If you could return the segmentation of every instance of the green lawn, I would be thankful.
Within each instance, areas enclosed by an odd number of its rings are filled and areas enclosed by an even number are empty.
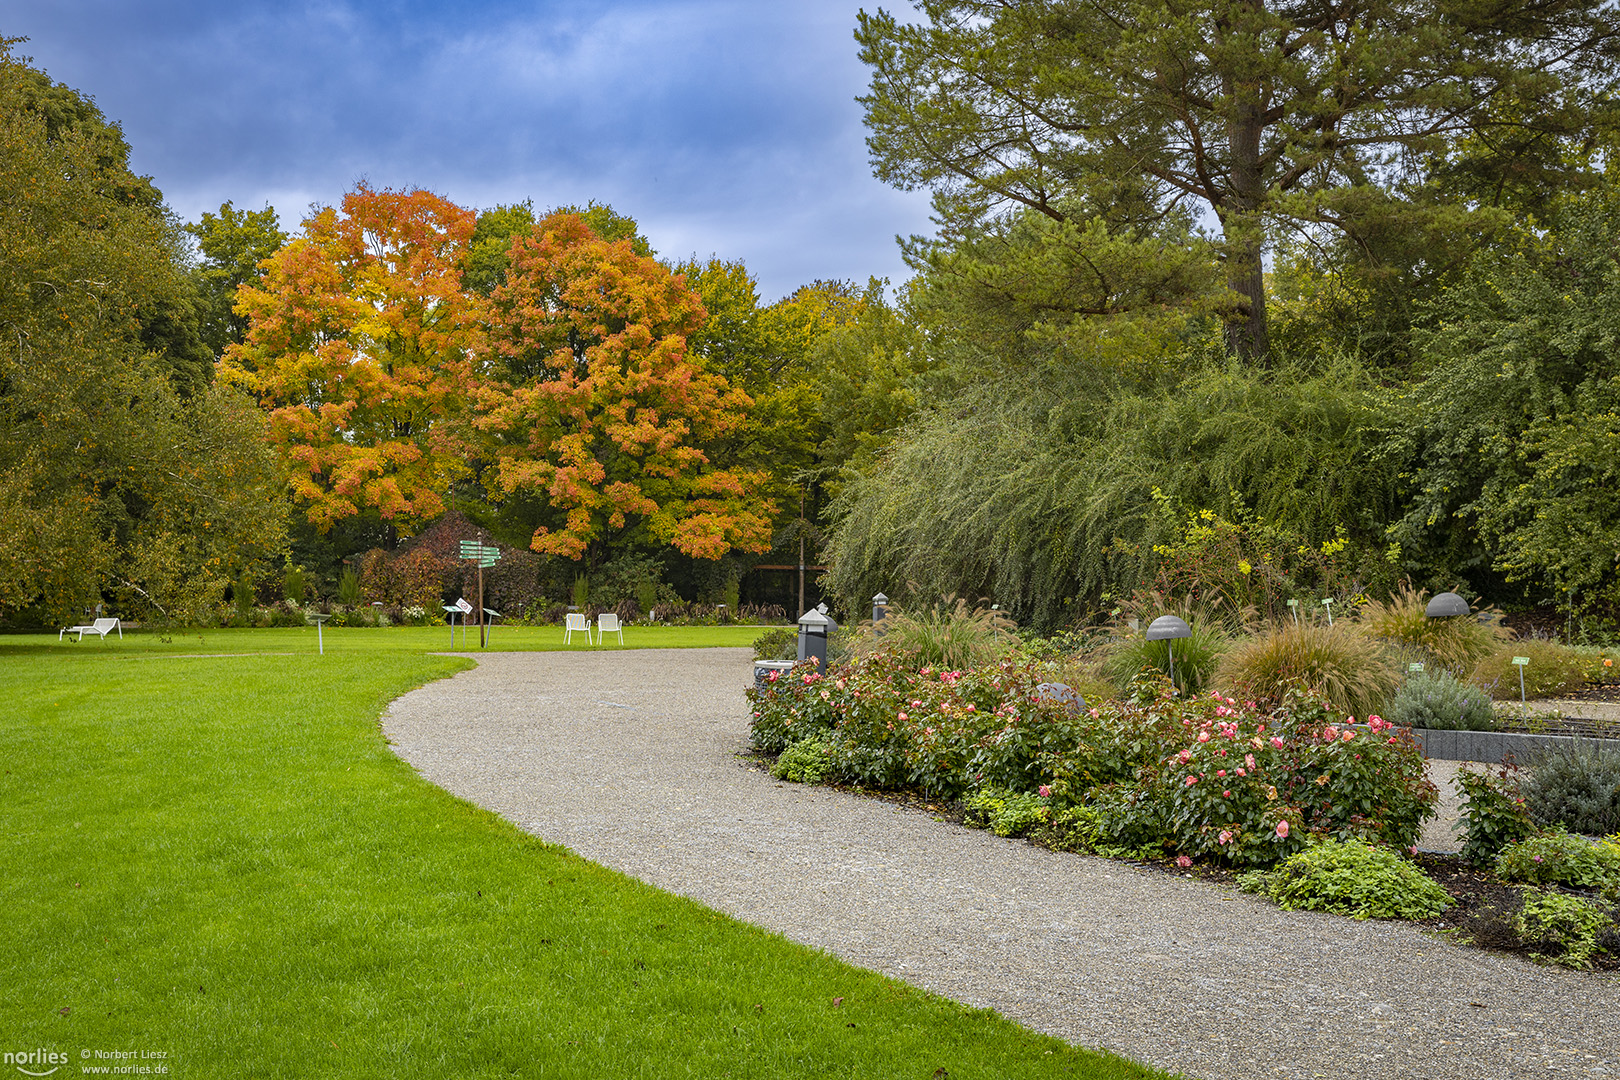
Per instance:
[[[0,656],[29,654],[74,656],[101,655],[271,654],[276,653],[315,654],[322,645],[327,654],[378,653],[479,652],[478,628],[456,629],[453,645],[449,627],[342,628],[309,626],[294,628],[258,629],[125,630],[121,639],[116,632],[103,640],[91,634],[81,641],[51,633],[0,635]],[[625,627],[622,647],[617,634],[609,635],[602,645],[588,645],[577,632],[566,646],[562,627],[496,626],[489,631],[487,651],[597,650],[654,648],[749,647],[769,626]]]
[[[467,667],[467,660],[411,652],[400,639],[438,645],[427,632],[337,631],[324,658],[314,657],[300,632],[205,632],[161,647],[224,652],[297,643],[297,656],[159,656],[144,636],[56,648],[6,639],[0,677],[0,848],[8,871],[0,884],[0,1050],[65,1052],[73,1076],[101,1050],[166,1054],[123,1063],[162,1065],[178,1077],[923,1077],[1138,1077],[1157,1075],[1117,1058],[1095,1055],[859,969],[579,859],[427,784],[387,750],[376,717],[395,695]],[[668,631],[644,644],[674,644],[680,631]]]

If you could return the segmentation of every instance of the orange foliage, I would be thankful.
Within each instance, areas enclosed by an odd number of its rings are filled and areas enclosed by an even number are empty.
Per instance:
[[[532,541],[533,550],[578,559],[592,541],[640,516],[654,537],[696,557],[717,558],[733,548],[756,551],[769,548],[772,504],[760,497],[766,478],[762,472],[716,469],[698,446],[742,425],[751,400],[688,352],[685,340],[707,317],[697,296],[656,260],[635,254],[628,241],[605,242],[577,215],[557,212],[513,240],[506,283],[494,291],[488,335],[508,378],[492,381],[479,390],[476,426],[492,440],[495,462],[483,477],[493,498],[526,490],[544,494],[567,518],[562,529],[539,528]]]
[[[220,377],[250,389],[270,411],[270,438],[281,454],[293,491],[309,504],[309,519],[323,529],[369,505],[405,529],[444,510],[442,495],[455,480],[468,474],[467,447],[455,428],[465,409],[482,340],[477,308],[463,293],[460,266],[475,226],[475,214],[426,191],[380,192],[363,187],[345,196],[340,211],[326,207],[304,222],[304,233],[267,261],[262,286],[242,288],[236,310],[250,320],[245,344],[229,348],[220,365]]]

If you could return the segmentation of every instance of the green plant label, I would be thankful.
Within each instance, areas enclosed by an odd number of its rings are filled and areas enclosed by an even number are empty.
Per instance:
[[[1409,673],[1422,673],[1425,669],[1425,664],[1420,662],[1409,663]]]
[[[1516,656],[1512,658],[1512,664],[1519,666],[1527,666],[1530,661],[1530,657],[1524,657]]]

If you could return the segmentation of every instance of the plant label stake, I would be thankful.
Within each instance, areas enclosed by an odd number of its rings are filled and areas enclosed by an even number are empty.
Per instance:
[[[1329,626],[1333,626],[1333,620],[1331,606],[1333,602],[1332,598],[1322,599],[1321,603],[1326,607],[1327,611]]]
[[[1288,599],[1286,603],[1291,612],[1295,624],[1297,625],[1299,621],[1298,608],[1298,599]]]
[[[1511,662],[1518,668],[1521,687],[1521,706],[1526,706],[1526,701],[1524,677],[1524,669],[1530,662],[1530,657],[1522,657],[1514,656]]]
[[[1424,663],[1418,662],[1410,663],[1408,669],[1410,674],[1421,673],[1426,669]]]

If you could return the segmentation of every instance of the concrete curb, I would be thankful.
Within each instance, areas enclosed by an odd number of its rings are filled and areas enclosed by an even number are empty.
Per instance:
[[[1431,759],[1493,763],[1501,761],[1510,753],[1516,762],[1523,763],[1544,752],[1579,743],[1587,747],[1620,751],[1620,739],[1604,739],[1565,735],[1540,735],[1524,733],[1413,729],[1413,736],[1425,755]]]

